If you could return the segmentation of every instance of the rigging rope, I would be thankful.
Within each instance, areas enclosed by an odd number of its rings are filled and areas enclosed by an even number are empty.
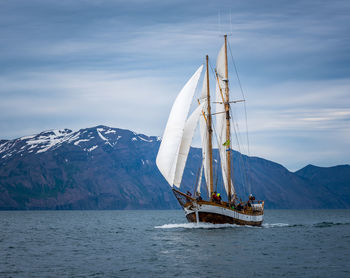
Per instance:
[[[228,44],[231,58],[233,63],[236,75],[240,89],[242,96],[243,99],[245,100],[246,99],[245,96],[241,83],[238,72],[237,67],[235,61],[233,57],[232,51],[230,45],[231,44]],[[247,135],[248,153],[249,156],[250,154],[249,138],[248,133],[248,124],[247,117],[246,104],[244,100],[245,121],[246,121]]]
[[[243,185],[242,189],[243,189],[245,194],[249,193],[251,192],[247,192],[246,188],[248,185],[248,191],[250,191],[249,184],[246,171],[244,170],[248,168],[243,158],[243,154],[241,149],[239,141],[240,141],[239,136],[240,131],[239,130],[238,123],[236,126],[233,118],[232,116],[231,121],[232,119],[232,124],[234,131],[237,144],[237,146],[239,153],[240,153],[238,157],[239,163],[238,163],[240,170],[240,174]],[[231,115],[233,115],[233,113],[231,108],[230,106]],[[237,127],[237,131],[236,129]]]
[[[246,99],[245,96],[241,82],[239,76],[236,64],[234,59],[233,56],[230,44],[228,42],[229,50],[232,62],[233,63],[237,79],[242,97],[244,100]],[[247,153],[249,157],[250,155],[250,147],[249,134],[249,130],[247,116],[246,102],[244,101],[244,109],[245,119],[246,131],[247,149]],[[249,174],[248,176],[249,178],[248,179],[249,195],[251,192],[251,184],[250,163],[247,163],[247,170]]]

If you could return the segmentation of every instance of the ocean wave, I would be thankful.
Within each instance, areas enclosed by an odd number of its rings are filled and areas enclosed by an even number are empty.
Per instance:
[[[350,223],[348,222],[342,222],[344,223],[340,222],[319,222],[321,223],[317,223],[313,224],[313,227],[319,228],[323,228],[335,226],[346,225],[350,225]]]

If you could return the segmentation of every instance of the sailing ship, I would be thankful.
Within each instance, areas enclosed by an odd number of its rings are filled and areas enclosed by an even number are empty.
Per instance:
[[[173,193],[184,210],[188,222],[206,222],[216,224],[233,224],[259,226],[263,223],[264,209],[264,201],[258,201],[250,194],[248,200],[243,202],[238,198],[233,181],[233,170],[231,166],[232,157],[231,144],[231,112],[230,105],[239,101],[230,101],[228,73],[227,44],[227,35],[225,35],[223,45],[218,54],[215,72],[216,89],[215,94],[215,102],[211,102],[209,83],[209,77],[208,56],[206,56],[206,70],[203,80],[203,85],[197,108],[188,116],[190,108],[203,67],[203,65],[195,72],[182,89],[175,100],[170,113],[156,160],[157,167],[172,188]],[[199,121],[202,147],[202,165],[198,184],[194,184],[196,191],[193,198],[191,192],[184,193],[179,190],[193,136]],[[227,201],[223,201],[218,193],[214,190],[213,171],[213,125],[212,118],[215,114],[216,119],[215,132],[219,154],[224,187],[227,194]],[[207,201],[200,195],[200,191],[202,171],[203,171],[207,187],[208,196]],[[212,113],[211,103],[215,104],[216,112]]]

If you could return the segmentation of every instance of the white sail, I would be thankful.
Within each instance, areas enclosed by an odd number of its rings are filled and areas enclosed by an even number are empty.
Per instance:
[[[218,84],[216,86],[216,114],[216,126],[218,146],[220,156],[222,173],[225,189],[227,193],[228,191],[227,172],[228,166],[227,168],[226,151],[226,147],[222,145],[226,142],[226,131],[225,118],[226,114],[224,113],[225,109]],[[222,84],[224,82],[218,81]]]
[[[216,83],[216,113],[218,113],[216,116],[216,127],[219,153],[220,155],[222,173],[225,189],[228,194],[228,182],[227,178],[228,168],[231,165],[227,165],[226,152],[228,147],[224,146],[226,139],[226,117],[224,101],[224,96],[226,88],[226,82],[222,81],[225,79],[225,46],[223,46],[220,51],[217,58],[216,70],[218,75],[218,80]],[[231,193],[234,194],[233,184],[231,181]]]
[[[205,73],[205,77],[204,77],[202,90],[201,97],[201,103],[205,103],[203,107],[203,112],[201,116],[199,121],[200,127],[200,131],[202,147],[202,154],[204,170],[204,174],[208,190],[207,191],[209,194],[210,190],[210,166],[209,151],[209,147],[208,140],[209,142],[208,125],[207,119],[208,113],[207,92],[207,73]]]
[[[162,174],[170,185],[172,186],[174,183],[176,167],[181,143],[183,136],[186,120],[194,94],[203,66],[201,66],[188,81],[178,95],[172,107],[164,133],[163,138],[158,153],[156,161],[157,166]]]
[[[207,120],[203,114],[203,112],[207,115],[207,113],[203,111],[208,111],[207,110],[207,101],[203,102],[204,105],[202,114],[199,121],[202,147],[202,154],[204,169],[204,174],[208,190],[209,193],[210,191],[210,165],[209,152],[208,139],[209,141],[208,135],[208,131]]]
[[[225,45],[224,43],[218,54],[217,59],[216,69],[217,73],[218,74],[220,79],[223,80],[225,77]]]
[[[199,117],[201,115],[204,103],[200,105],[199,105],[191,115],[186,122],[180,147],[178,157],[176,164],[176,168],[175,172],[174,183],[175,186],[180,187],[180,185],[182,178],[183,173],[188,155],[190,148],[190,147],[195,130],[196,129]]]
[[[201,94],[201,100],[207,99],[207,70],[206,70],[203,80],[203,82]]]
[[[200,168],[199,178],[198,181],[196,193],[197,192],[200,196],[201,192],[201,187],[202,179],[204,164],[202,160],[201,170]]]

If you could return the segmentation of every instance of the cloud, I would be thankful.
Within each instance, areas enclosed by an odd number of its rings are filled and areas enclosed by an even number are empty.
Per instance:
[[[260,121],[253,124],[253,129],[258,130],[269,125],[271,129],[275,128],[280,129],[297,129],[301,130],[313,128],[317,129],[325,127],[330,128],[337,128],[343,126],[343,120],[349,120],[348,108],[350,104],[349,94],[350,90],[350,79],[337,80],[315,81],[310,82],[298,81],[286,83],[282,83],[277,85],[258,88],[252,88],[249,90],[251,94],[249,98],[251,106],[252,113],[255,113],[256,118],[270,119],[265,124]]]
[[[248,113],[248,124],[250,147],[250,153],[247,146],[245,114],[243,103],[237,103],[232,105],[235,128],[238,133],[239,145],[235,141],[233,147],[247,154],[259,156],[282,163],[291,170],[296,170],[309,163],[324,166],[330,166],[339,163],[349,163],[350,151],[349,145],[350,139],[350,97],[350,79],[342,79],[340,80],[308,81],[283,82],[272,86],[262,84],[259,88],[250,87],[246,90],[247,100],[246,105]],[[196,144],[200,144],[197,139]]]
[[[47,129],[68,127],[74,129],[100,124],[126,128],[152,135],[161,135],[173,101],[181,87],[203,61],[205,55],[209,53],[211,66],[215,68],[215,59],[222,42],[221,32],[229,33],[230,48],[236,63],[247,101],[248,119],[253,153],[282,162],[289,167],[295,169],[307,160],[319,163],[323,161],[343,161],[349,147],[349,102],[350,80],[348,69],[350,62],[350,40],[347,36],[350,6],[348,1],[334,1],[330,3],[315,1],[245,1],[204,1],[130,1],[126,2],[112,1],[15,1],[4,1],[0,5],[0,34],[2,41],[0,48],[1,75],[0,80],[0,129],[2,138],[12,138]],[[245,120],[243,104],[237,104],[233,108],[242,133]],[[233,98],[242,98],[238,84],[234,80],[234,67],[229,68]],[[247,149],[244,134],[240,134],[242,149]],[[218,10],[221,18],[218,24]]]
[[[175,98],[179,85],[168,82],[164,79],[154,77],[151,71],[147,76],[138,72],[119,74],[103,71],[93,71],[79,72],[74,71],[65,73],[49,72],[42,72],[10,76],[6,78],[2,77],[0,81],[3,85],[4,91],[0,91],[4,97],[0,105],[2,128],[6,120],[15,119],[27,119],[21,124],[25,126],[29,116],[38,120],[36,124],[40,126],[41,119],[61,118],[66,125],[58,127],[81,128],[79,125],[82,121],[89,125],[94,124],[110,124],[117,127],[123,127],[150,134],[160,134],[162,128],[165,124],[165,119],[158,116],[162,110],[165,115],[171,106],[171,99]],[[23,135],[21,128],[12,131],[15,136]],[[145,129],[145,125],[150,128]],[[41,131],[39,126],[37,131]]]

